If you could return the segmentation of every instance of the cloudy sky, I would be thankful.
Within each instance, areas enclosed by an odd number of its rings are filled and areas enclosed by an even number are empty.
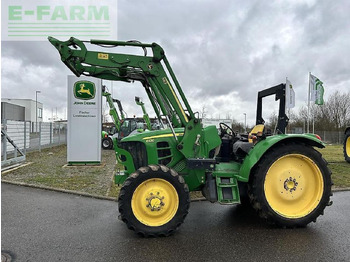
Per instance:
[[[345,0],[335,1],[298,0],[282,1],[183,0],[179,1],[143,0],[119,0],[117,8],[118,16],[117,30],[119,40],[135,39],[144,42],[157,42],[163,47],[182,87],[194,111],[201,111],[204,106],[208,117],[225,117],[229,115],[239,122],[245,121],[243,113],[247,113],[248,124],[253,125],[255,117],[257,91],[285,82],[286,76],[291,81],[295,90],[297,107],[305,105],[307,100],[308,72],[311,72],[324,82],[326,99],[334,90],[348,91],[350,83],[350,1]],[[2,41],[2,57],[1,97],[6,98],[26,98],[35,99],[35,90],[42,90],[38,100],[44,104],[44,118],[51,117],[52,111],[57,109],[60,118],[65,118],[67,102],[66,77],[71,71],[61,62],[56,50],[47,42]],[[134,104],[134,95],[143,97],[151,116],[155,116],[140,84],[114,83],[112,88],[110,83],[106,81],[114,96],[121,99],[129,116],[141,114],[141,109]],[[278,107],[267,106],[265,115],[269,116]]]

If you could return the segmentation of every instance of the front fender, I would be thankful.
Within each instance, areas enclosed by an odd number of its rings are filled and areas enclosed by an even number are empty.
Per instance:
[[[252,169],[258,162],[264,154],[272,148],[277,146],[281,143],[301,143],[316,147],[323,148],[325,147],[324,143],[317,138],[314,134],[279,134],[281,135],[276,135],[268,137],[265,139],[257,143],[249,152],[245,158],[240,169],[239,176],[236,178],[240,181],[244,182],[248,182],[250,174]]]
[[[116,137],[113,137],[114,150],[115,150],[116,157],[117,163],[118,163],[124,166],[125,168],[124,174],[126,175],[130,175],[132,173],[136,171],[135,165],[134,164],[132,155],[127,151],[126,150],[119,147],[118,145],[118,141]]]

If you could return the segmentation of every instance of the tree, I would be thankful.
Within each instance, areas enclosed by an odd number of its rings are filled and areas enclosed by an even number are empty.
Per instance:
[[[269,117],[269,118],[265,125],[267,130],[268,129],[271,130],[272,133],[275,133],[275,128],[276,130],[278,120],[278,116],[276,112],[277,111],[273,111]]]
[[[234,119],[232,119],[232,126],[231,126],[233,131],[239,133],[243,133],[244,131],[244,124],[242,123],[240,123]]]
[[[350,115],[350,92],[346,93],[348,94],[343,94],[338,91],[337,91],[331,95],[327,102],[325,107],[323,111],[325,117],[329,117],[331,122],[332,122],[337,130],[341,130],[345,128],[348,121],[349,121]]]
[[[200,113],[201,118],[204,119],[206,118],[206,114],[207,114],[206,110],[206,106],[204,105],[203,104],[202,109]]]
[[[324,103],[325,104],[319,106],[314,104],[310,106],[310,122],[311,126],[314,120],[315,130],[320,131],[340,131],[344,130],[346,126],[350,124],[350,92],[344,94],[336,90]],[[290,124],[296,127],[304,127],[305,123],[307,119],[307,108],[308,107],[304,106],[299,109],[298,115],[293,115],[293,117],[290,117]]]

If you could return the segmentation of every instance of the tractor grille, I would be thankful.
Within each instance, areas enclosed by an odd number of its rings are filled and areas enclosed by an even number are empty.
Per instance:
[[[170,147],[168,142],[158,142],[157,145],[158,163],[164,165],[166,165],[170,163],[172,159],[172,155]]]
[[[132,156],[135,169],[137,169],[141,167],[146,166],[148,165],[148,161],[146,148],[143,142],[121,142],[119,145],[121,148],[129,152]]]
[[[186,163],[187,163],[185,159],[180,161],[172,168],[179,173],[186,168]]]

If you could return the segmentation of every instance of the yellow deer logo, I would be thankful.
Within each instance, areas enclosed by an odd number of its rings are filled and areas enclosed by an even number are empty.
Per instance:
[[[79,85],[80,89],[76,92],[80,94],[80,95],[85,93],[91,96],[93,96],[90,91],[89,89],[83,89],[85,88],[85,84],[81,84]]]

